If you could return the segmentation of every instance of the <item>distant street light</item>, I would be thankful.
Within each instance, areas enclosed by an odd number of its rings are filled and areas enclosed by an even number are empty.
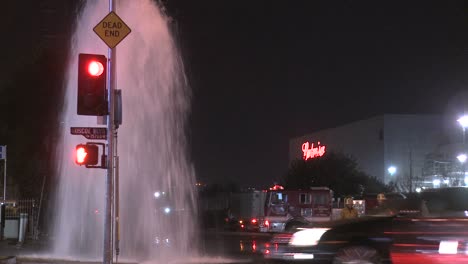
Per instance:
[[[467,128],[468,126],[468,115],[465,115],[461,117],[457,120],[459,123],[463,128]]]
[[[463,143],[465,143],[465,131],[468,126],[468,115],[465,115],[461,117],[456,121],[462,126],[463,130]]]
[[[457,156],[457,160],[458,159],[461,164],[462,162],[462,164],[466,162],[467,158],[467,155],[465,154],[461,154]]]
[[[395,166],[390,166],[388,169],[389,174],[392,176],[396,173],[397,169]]]

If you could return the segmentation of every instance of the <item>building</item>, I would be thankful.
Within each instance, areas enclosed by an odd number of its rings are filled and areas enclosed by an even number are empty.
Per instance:
[[[404,189],[409,189],[409,183],[410,179],[414,182],[422,177],[427,154],[436,152],[442,132],[442,117],[435,115],[380,115],[372,118],[351,123],[337,127],[314,132],[307,135],[301,136],[290,140],[290,163],[297,159],[307,159],[320,157],[328,152],[340,152],[352,156],[357,162],[360,169],[369,175],[376,177],[385,183],[396,182]]]

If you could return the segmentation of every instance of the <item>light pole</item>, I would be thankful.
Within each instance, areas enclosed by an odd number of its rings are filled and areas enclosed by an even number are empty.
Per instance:
[[[465,144],[465,131],[468,126],[468,115],[464,115],[458,119],[457,122],[462,126],[463,130],[463,144]]]
[[[461,154],[457,156],[458,161],[461,163],[462,171],[463,172],[462,175],[459,185],[463,185],[460,183],[464,183],[466,186],[465,175],[465,163],[468,157],[466,154]]]
[[[393,176],[394,176],[397,170],[398,169],[394,166],[392,165],[388,167],[387,170],[390,176],[390,181],[394,182],[396,185],[396,182]]]

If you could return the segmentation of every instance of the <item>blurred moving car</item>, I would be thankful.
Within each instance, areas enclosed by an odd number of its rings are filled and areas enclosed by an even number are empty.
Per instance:
[[[468,188],[448,188],[441,189],[428,190],[421,194],[417,211],[410,208],[413,213],[401,215],[387,216],[371,216],[351,220],[333,221],[300,228],[292,234],[283,234],[273,238],[271,247],[264,250],[265,259],[297,262],[318,263],[369,263],[373,264],[384,263],[422,263],[426,264],[435,263],[468,263],[468,202]]]

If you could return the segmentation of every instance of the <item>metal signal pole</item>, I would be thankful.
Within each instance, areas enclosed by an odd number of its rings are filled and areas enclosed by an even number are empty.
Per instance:
[[[114,157],[114,133],[115,129],[114,120],[114,97],[116,69],[116,47],[108,49],[108,108],[109,112],[107,118],[107,125],[108,127],[107,134],[108,143],[107,158],[106,197],[105,213],[104,234],[103,264],[112,264],[113,260],[112,249],[112,216],[113,194]],[[109,12],[115,11],[115,0],[109,0]]]
[[[4,183],[3,183],[4,185],[3,196],[3,200],[6,200],[6,188],[7,180],[6,182],[7,172],[7,145],[5,145],[4,148],[5,152],[4,165],[4,179],[3,177]]]

